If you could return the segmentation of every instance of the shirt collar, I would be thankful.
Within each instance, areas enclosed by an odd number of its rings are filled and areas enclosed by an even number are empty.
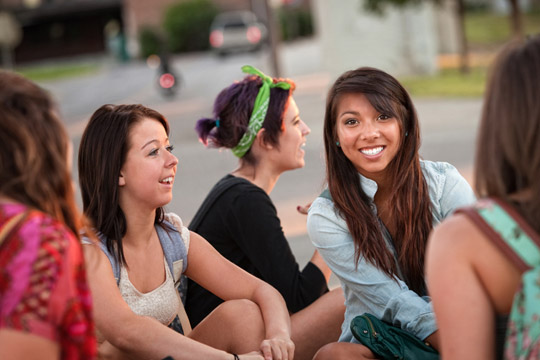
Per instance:
[[[360,185],[365,194],[370,198],[372,202],[374,201],[374,197],[378,189],[378,186],[376,182],[366,177],[359,173],[358,173],[360,180]]]

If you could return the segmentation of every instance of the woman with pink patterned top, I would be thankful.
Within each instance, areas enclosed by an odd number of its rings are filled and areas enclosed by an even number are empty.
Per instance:
[[[2,71],[0,75],[0,329],[0,359],[95,359],[97,351],[91,309],[91,298],[86,280],[85,265],[78,236],[83,220],[76,209],[70,172],[71,156],[71,143],[59,119],[54,105],[48,94],[30,81],[16,74]]]

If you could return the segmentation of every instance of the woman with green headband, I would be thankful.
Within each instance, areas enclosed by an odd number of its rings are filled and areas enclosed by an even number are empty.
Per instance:
[[[242,68],[248,76],[224,89],[217,97],[214,104],[214,117],[199,119],[196,129],[202,142],[209,147],[228,148],[239,158],[239,166],[220,180],[210,192],[189,226],[191,230],[201,234],[224,256],[247,271],[274,286],[284,297],[291,315],[292,340],[295,344],[295,359],[311,359],[317,350],[325,344],[337,340],[344,313],[344,299],[341,289],[328,291],[327,283],[331,272],[316,250],[304,269],[300,269],[285,237],[274,205],[269,196],[281,174],[304,166],[304,147],[310,128],[299,118],[299,110],[292,96],[295,85],[291,80],[272,79],[249,65]],[[186,308],[191,323],[197,324],[223,301],[194,282],[189,281]]]

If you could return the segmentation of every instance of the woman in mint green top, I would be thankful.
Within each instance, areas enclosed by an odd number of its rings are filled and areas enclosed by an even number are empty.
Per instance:
[[[441,354],[445,360],[464,359],[540,359],[540,328],[527,325],[527,319],[536,325],[540,316],[540,296],[534,297],[535,291],[539,291],[540,278],[529,278],[537,286],[529,287],[522,280],[524,268],[516,265],[522,249],[526,249],[528,264],[538,266],[537,250],[525,238],[526,230],[540,234],[540,128],[540,35],[525,40],[513,41],[504,48],[494,61],[486,91],[479,129],[475,160],[475,189],[480,199],[473,208],[455,214],[444,221],[431,235],[427,252],[426,269],[429,287],[441,332]],[[522,220],[518,229],[506,223],[500,208],[494,206],[493,197],[508,211],[519,214]],[[494,224],[504,224],[504,233],[481,221],[480,213],[495,214]],[[531,297],[515,297],[516,290],[522,287]],[[523,315],[524,324],[516,323],[514,316],[519,313]],[[498,240],[490,232],[498,232],[501,236]],[[503,238],[515,244],[511,247],[507,246]],[[528,298],[534,298],[528,305],[522,303]]]
[[[362,68],[344,73],[336,81],[328,94],[324,131],[328,189],[310,207],[308,218],[308,230],[310,238],[328,265],[341,281],[346,301],[346,311],[340,342],[325,346],[316,354],[316,359],[374,358],[370,350],[358,343],[351,334],[350,323],[353,318],[366,312],[403,329],[423,340],[429,341],[436,349],[438,345],[437,328],[432,308],[426,292],[423,269],[426,242],[432,227],[458,207],[473,203],[475,197],[468,183],[451,164],[420,161],[418,151],[420,140],[418,120],[410,97],[397,80],[385,72],[371,68]]]

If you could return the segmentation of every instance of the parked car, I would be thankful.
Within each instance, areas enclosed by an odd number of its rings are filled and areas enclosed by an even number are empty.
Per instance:
[[[210,31],[210,44],[213,50],[220,55],[226,55],[227,53],[239,51],[257,51],[266,41],[268,32],[266,26],[258,20],[255,14],[249,11],[231,11],[218,14],[212,23]]]

